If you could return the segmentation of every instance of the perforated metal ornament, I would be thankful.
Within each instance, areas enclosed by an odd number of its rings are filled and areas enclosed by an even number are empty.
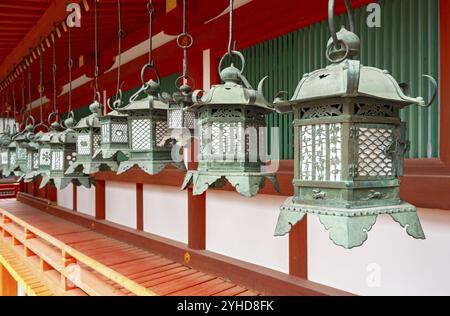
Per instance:
[[[405,229],[409,235],[418,239],[425,238],[415,207],[401,200],[399,196],[400,183],[399,178],[403,173],[404,154],[409,146],[405,136],[405,127],[400,118],[400,109],[412,104],[425,106],[424,99],[410,97],[387,71],[365,66],[356,58],[360,48],[360,40],[357,35],[343,27],[328,43],[327,56],[331,64],[325,68],[304,75],[290,101],[277,100],[277,107],[280,112],[294,112],[295,171],[294,178],[294,195],[283,204],[274,235],[281,236],[288,234],[292,227],[307,214],[316,214],[325,228],[329,231],[330,239],[336,244],[345,248],[359,247],[368,239],[368,233],[375,223],[378,215],[388,214]],[[353,20],[350,2],[346,1],[350,19]],[[331,17],[330,27],[333,36],[334,21]],[[330,0],[331,13],[335,2]]]

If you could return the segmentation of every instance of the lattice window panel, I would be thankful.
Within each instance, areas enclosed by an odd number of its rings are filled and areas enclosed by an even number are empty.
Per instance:
[[[43,166],[50,166],[51,164],[51,153],[50,149],[46,148],[42,148],[39,153],[39,164]]]
[[[109,143],[110,141],[110,124],[103,124],[102,127],[101,131],[102,139],[102,143]]]
[[[17,147],[17,156],[19,160],[25,160],[27,157],[27,151],[26,149],[21,147]]]
[[[8,153],[6,152],[2,152],[1,155],[1,164],[4,165],[8,164]]]
[[[101,135],[99,134],[94,134],[93,137],[93,153],[94,153],[98,150],[100,149],[101,145]]]
[[[300,179],[307,181],[340,181],[342,172],[342,150],[341,137],[342,129],[341,124],[322,124],[318,125],[310,125],[302,126],[300,138],[301,142],[300,155]]]
[[[394,165],[392,157],[387,154],[386,152],[392,144],[394,140],[393,130],[389,129],[369,128],[362,128],[358,128],[359,139],[358,143],[359,147],[358,154],[358,176],[363,177],[390,177],[394,175],[393,165]]]
[[[28,170],[32,170],[33,166],[33,154],[32,152],[28,152],[27,155],[27,168]]]
[[[146,150],[151,149],[151,141],[150,137],[151,129],[151,121],[148,119],[139,119],[135,120],[132,120],[131,128],[132,138],[132,150]]]
[[[33,169],[38,169],[39,165],[39,153],[37,152],[35,153],[33,153]]]
[[[112,126],[112,132],[111,136],[113,144],[114,143],[127,143],[128,141],[128,124],[126,123],[113,123]]]
[[[168,116],[169,128],[180,128],[184,126],[182,126],[183,110],[181,109],[176,109],[168,111]]]
[[[58,171],[63,170],[63,165],[64,155],[63,151],[53,151],[52,154],[52,167],[51,165],[52,170],[54,170]]]
[[[245,143],[245,152],[248,157],[250,162],[256,162],[260,160],[264,161],[268,161],[266,146],[266,129],[259,124],[248,124],[246,128]]]
[[[80,155],[91,155],[91,144],[90,135],[88,134],[79,134],[77,138],[77,153]]]
[[[244,137],[243,139],[244,131],[241,122],[234,122],[230,123],[224,122],[212,122],[212,132],[211,153],[215,155],[229,155],[244,154],[245,143],[243,147]]]
[[[196,117],[194,112],[189,111],[185,111],[184,114],[184,127],[188,128],[189,129],[194,129],[195,127],[195,119]]]
[[[159,145],[163,140],[168,130],[168,126],[167,121],[156,121],[156,143],[159,148]]]
[[[17,157],[16,153],[11,153],[10,158],[10,166],[12,166],[16,164],[17,162]]]

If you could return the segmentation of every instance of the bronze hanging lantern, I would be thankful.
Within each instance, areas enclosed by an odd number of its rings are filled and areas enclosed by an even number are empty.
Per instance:
[[[266,138],[265,130],[266,126],[265,115],[275,112],[273,108],[266,100],[261,89],[265,78],[259,83],[257,90],[253,89],[243,74],[245,63],[244,55],[231,49],[232,37],[231,31],[228,50],[219,63],[220,78],[224,83],[212,87],[210,91],[199,97],[200,91],[194,91],[193,96],[194,104],[188,110],[197,113],[197,126],[199,135],[198,170],[194,171],[188,171],[181,189],[186,189],[192,182],[194,195],[200,195],[210,187],[223,187],[227,181],[233,185],[240,194],[250,197],[256,195],[265,184],[267,178],[273,184],[276,190],[280,190],[274,173],[265,170],[268,157],[265,144]],[[228,67],[222,70],[221,69],[226,57],[232,58],[237,57],[241,59],[242,69],[236,68],[233,63]],[[230,0],[230,29],[232,29],[233,0]]]
[[[69,175],[77,173],[92,174],[102,171],[112,171],[116,172],[118,167],[118,163],[112,159],[108,159],[98,154],[101,147],[101,130],[102,126],[100,122],[100,117],[102,116],[103,108],[101,104],[101,96],[99,90],[98,79],[99,75],[98,58],[98,15],[97,0],[94,3],[94,26],[95,60],[94,83],[94,99],[88,109],[92,112],[89,116],[82,118],[73,129],[77,133],[76,150],[76,161],[70,165],[65,174]],[[70,59],[69,65],[71,68],[72,64]]]
[[[170,97],[161,95],[160,90],[160,78],[152,57],[152,29],[154,8],[151,0],[148,4],[149,18],[149,50],[148,63],[141,69],[141,77],[142,87],[131,97],[128,105],[124,107],[117,109],[119,113],[127,114],[129,137],[129,160],[120,162],[118,174],[123,173],[135,166],[137,166],[150,175],[154,175],[162,171],[167,165],[171,164],[184,171],[186,170],[183,162],[177,162],[172,160],[172,145],[162,142],[168,130],[167,117],[167,112],[169,107]],[[147,83],[144,78],[146,70],[152,70],[156,77],[156,81],[150,79]]]
[[[77,186],[83,186],[87,188],[90,188],[93,182],[91,177],[81,172],[75,170],[73,173],[64,172],[76,161],[76,149],[77,135],[73,128],[75,124],[72,112],[68,117],[64,122],[64,130],[60,132],[53,134],[50,141],[51,155],[51,166],[49,176],[50,181],[59,191],[65,188],[70,184]]]
[[[100,148],[94,155],[94,157],[100,156],[106,159],[112,159],[119,162],[128,160],[129,154],[128,142],[129,142],[128,122],[127,115],[118,111],[118,110],[124,106],[122,99],[121,80],[121,53],[123,33],[121,22],[121,1],[119,0],[118,3],[118,51],[117,58],[118,62],[117,75],[117,91],[115,101],[108,99],[107,103],[108,107],[111,111],[105,115],[100,117],[99,119],[101,126],[101,143]]]
[[[286,235],[296,223],[303,219],[306,214],[316,214],[325,228],[329,231],[330,239],[336,244],[347,249],[360,246],[367,240],[369,232],[375,223],[378,215],[388,214],[405,229],[409,235],[420,240],[425,238],[415,207],[400,200],[399,194],[400,182],[399,178],[403,173],[404,155],[410,143],[405,139],[405,125],[401,122],[400,109],[413,104],[426,107],[423,99],[408,96],[406,91],[387,71],[362,65],[357,56],[360,50],[360,39],[354,32],[352,7],[350,1],[346,0],[346,4],[350,23],[350,32],[344,27],[336,34],[334,30],[334,0],[329,0],[329,25],[332,36],[328,43],[326,55],[331,64],[325,68],[304,75],[290,101],[278,100],[277,107],[280,112],[294,112],[295,153],[294,196],[288,199],[282,206],[275,233],[276,237]]]
[[[166,135],[163,139],[162,144],[168,141],[174,142],[179,146],[188,145],[195,127],[195,112],[186,110],[193,105],[192,96],[192,87],[187,83],[190,80],[195,83],[188,73],[188,50],[193,44],[193,37],[187,32],[186,9],[186,0],[183,0],[183,31],[177,38],[177,44],[183,51],[183,75],[176,80],[175,85],[179,91],[175,92],[169,102],[167,121],[168,129]]]

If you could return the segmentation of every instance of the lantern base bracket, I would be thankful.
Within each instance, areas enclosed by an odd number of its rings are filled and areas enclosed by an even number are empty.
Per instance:
[[[130,160],[126,161],[120,163],[117,173],[119,175],[126,172],[133,167],[137,166],[148,174],[150,175],[154,175],[159,173],[170,164],[179,169],[186,172],[186,168],[184,162],[176,162],[169,160],[163,160],[159,161],[155,160],[148,160],[136,161]]]
[[[270,181],[274,187],[278,192],[280,191],[278,182],[275,175],[271,173],[245,173],[247,172],[238,173],[202,172],[200,171],[189,171],[186,175],[181,189],[185,190],[192,182],[193,186],[193,195],[202,195],[209,187],[218,188],[224,187],[227,180],[237,191],[237,192],[244,196],[249,197],[255,196],[265,185],[266,179]]]
[[[85,174],[93,174],[102,171],[111,171],[116,172],[118,169],[118,165],[116,161],[98,160],[100,161],[82,162],[76,162],[70,165],[65,174],[69,176],[72,174],[76,173],[81,172]]]
[[[118,156],[122,156],[125,160],[129,158],[131,153],[127,150],[117,149],[99,149],[94,153],[93,158],[100,157],[101,157],[105,159],[111,159],[118,160]]]
[[[95,185],[94,179],[90,177],[86,176],[67,176],[63,177],[56,177],[51,179],[51,181],[58,190],[62,190],[65,188],[70,184],[72,184],[76,186],[82,186],[88,189]]]
[[[353,209],[346,209],[297,204],[293,203],[293,198],[291,197],[281,206],[281,210],[275,232],[275,236],[283,236],[289,233],[292,227],[304,218],[305,214],[316,214],[322,224],[329,233],[330,239],[337,245],[349,249],[361,246],[368,239],[368,233],[374,225],[377,219],[378,215],[388,214],[406,230],[407,234],[416,239],[426,239],[414,206],[405,202],[397,205],[380,207]]]

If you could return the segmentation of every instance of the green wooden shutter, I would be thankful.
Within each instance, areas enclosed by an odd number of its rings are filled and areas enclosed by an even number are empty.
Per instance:
[[[410,83],[413,96],[421,95],[428,100],[431,88],[426,80],[421,80],[421,74],[429,74],[438,79],[439,73],[439,0],[380,0],[382,23],[381,28],[369,28],[366,23],[368,14],[365,7],[355,10],[356,30],[362,41],[361,60],[363,64],[389,70],[398,81]],[[272,101],[278,91],[287,91],[291,97],[302,75],[327,65],[325,50],[329,35],[327,23],[323,21],[277,38],[242,50],[248,63],[244,74],[254,86],[263,76],[270,75],[269,82],[265,87],[266,98]],[[407,157],[415,158],[439,157],[439,105],[437,99],[429,109],[412,106],[402,111],[402,119],[407,123],[411,149]],[[278,127],[280,140],[280,159],[293,159],[293,143],[292,114],[283,115],[273,114],[266,117],[269,128]],[[346,16],[342,15],[336,18],[337,27],[346,23]]]

